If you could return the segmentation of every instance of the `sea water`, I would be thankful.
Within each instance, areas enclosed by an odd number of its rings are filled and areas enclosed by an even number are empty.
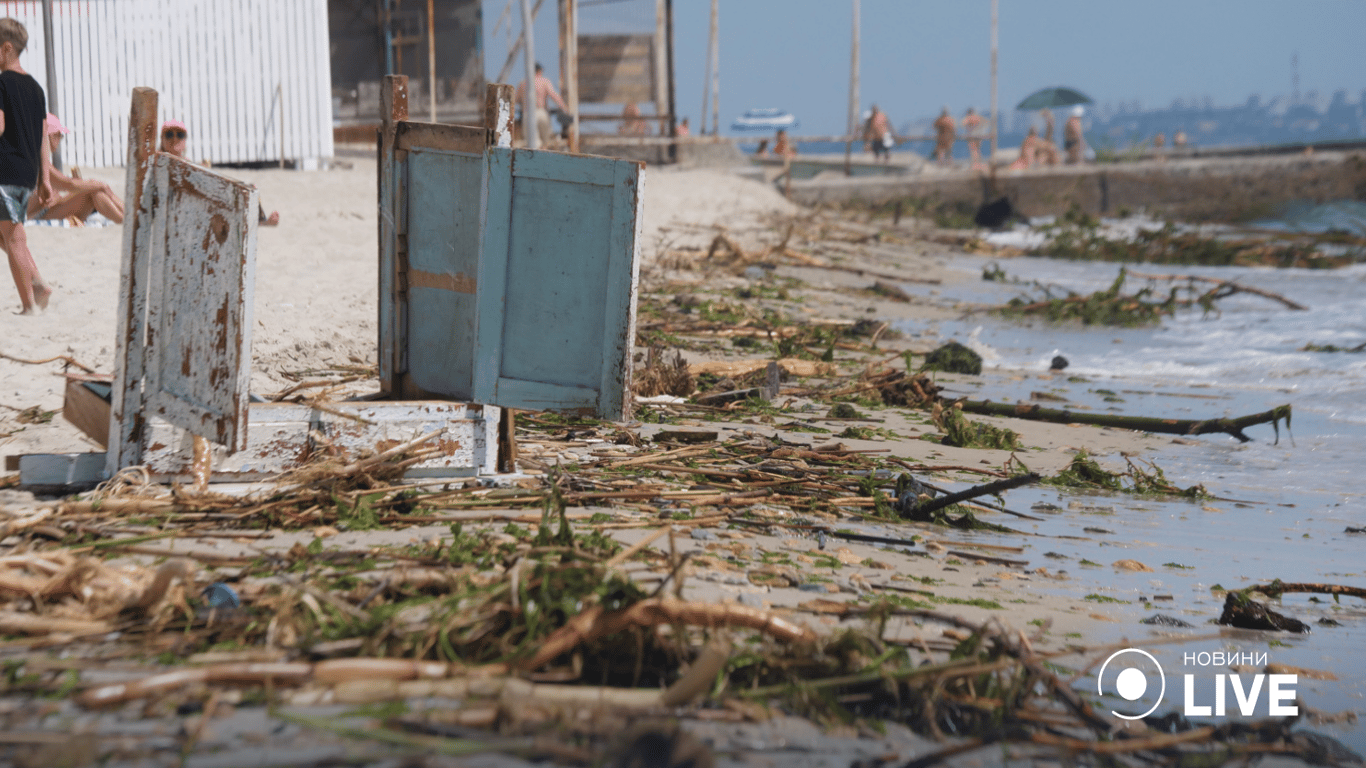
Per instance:
[[[1128,641],[1153,653],[1172,679],[1157,714],[1182,708],[1181,675],[1191,673],[1212,691],[1214,674],[1232,670],[1187,666],[1186,653],[1215,650],[1266,653],[1270,662],[1333,672],[1338,681],[1299,679],[1299,701],[1318,710],[1366,712],[1366,600],[1293,594],[1271,607],[1312,625],[1309,635],[1228,630],[1214,625],[1224,602],[1214,585],[1235,589],[1272,580],[1366,586],[1366,534],[1346,532],[1366,525],[1366,353],[1306,351],[1309,344],[1351,348],[1366,342],[1366,264],[1330,270],[1131,265],[1136,272],[1210,276],[1278,294],[1309,308],[1296,311],[1265,297],[1241,293],[1218,302],[1215,313],[1185,308],[1154,326],[1134,329],[1005,320],[991,313],[967,311],[957,320],[906,324],[901,329],[935,343],[955,339],[977,349],[985,359],[981,385],[962,384],[951,394],[1009,402],[1030,401],[1036,392],[1066,399],[1040,405],[1136,416],[1200,419],[1256,414],[1286,403],[1294,409],[1291,424],[1251,426],[1245,443],[1224,434],[1177,438],[1158,455],[1134,458],[1155,461],[1175,486],[1201,485],[1216,498],[1197,501],[1121,495],[1079,494],[1046,487],[1016,489],[1005,498],[1012,509],[1043,509],[1044,522],[996,520],[1043,538],[1027,540],[1025,556],[1036,566],[1068,570],[1069,579],[1046,588],[1077,599],[1097,593],[1125,603],[1106,607],[1124,618],[1103,641]],[[936,286],[909,284],[904,289],[972,306],[1001,304],[1018,295],[1039,297],[1035,282],[1051,286],[1054,295],[1087,294],[1110,286],[1121,268],[1116,264],[1027,257],[998,259],[964,255],[952,263],[976,279],[993,260],[1014,283],[973,279]],[[1165,631],[1136,622],[1159,611],[1193,624],[1190,641],[1166,646],[1157,641]],[[1310,726],[1366,752],[1366,723]],[[1340,215],[1311,209],[1297,218],[1331,228],[1343,228]],[[1133,558],[1154,568],[1154,572],[1118,572],[1110,563]],[[1020,544],[1019,536],[974,534],[987,542]],[[1055,354],[1070,362],[1062,374],[1047,371]],[[1098,456],[1112,470],[1126,466],[1122,456]],[[995,237],[1004,240],[1038,236],[1026,230]],[[1148,280],[1130,277],[1124,292],[1135,291]],[[1296,229],[1303,223],[1281,221],[1262,223]],[[1169,282],[1157,281],[1157,294],[1165,295]]]

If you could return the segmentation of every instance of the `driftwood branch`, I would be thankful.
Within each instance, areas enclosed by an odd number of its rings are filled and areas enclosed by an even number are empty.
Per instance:
[[[1254,287],[1246,286],[1219,278],[1194,275],[1152,274],[1129,271],[1131,277],[1153,280],[1183,281],[1215,283],[1216,287],[1204,294],[1213,299],[1224,298],[1239,292],[1257,295],[1280,302],[1288,308],[1294,310],[1307,310],[1307,307],[1278,294]]]
[[[1226,433],[1245,443],[1251,440],[1242,431],[1249,426],[1266,423],[1271,423],[1279,439],[1279,421],[1284,419],[1289,427],[1291,419],[1291,405],[1285,404],[1263,413],[1233,418],[1220,418],[1200,420],[1187,420],[1156,417],[1141,417],[1071,411],[1063,409],[1046,408],[1033,404],[1016,404],[965,400],[960,402],[964,412],[1068,424],[1074,423],[1121,428],[1149,432],[1184,435]]]
[[[924,516],[954,504],[981,496],[992,495],[1017,487],[1037,482],[1041,477],[1036,473],[1030,473],[981,485],[921,503],[909,493],[898,501],[899,510],[903,516],[914,514],[918,516]]]
[[[1286,593],[1310,593],[1338,595],[1346,595],[1359,598],[1366,599],[1366,588],[1317,583],[1286,583],[1275,580],[1268,584],[1254,586],[1241,591],[1256,591],[1274,598]]]

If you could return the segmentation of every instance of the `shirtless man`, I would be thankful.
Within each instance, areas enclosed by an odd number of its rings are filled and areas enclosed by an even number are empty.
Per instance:
[[[935,158],[938,163],[943,164],[950,162],[954,140],[956,136],[956,124],[950,113],[949,108],[945,105],[940,116],[934,123],[936,134]]]
[[[1044,123],[1044,129],[1042,135],[1043,140],[1050,143],[1054,142],[1055,120],[1054,116],[1051,110],[1047,108],[1040,109],[1040,115]]]
[[[1072,115],[1065,124],[1063,133],[1067,164],[1079,164],[1083,161],[1084,141],[1081,118],[1084,113],[1083,108],[1079,105],[1073,108]]]
[[[544,68],[540,63],[536,63],[534,69],[535,74],[534,81],[535,113],[533,122],[524,118],[523,123],[523,134],[534,124],[542,147],[548,146],[551,139],[551,127],[547,101],[552,100],[562,112],[568,113],[569,110],[549,79],[544,76]],[[515,103],[521,105],[525,103],[524,99],[526,84],[524,79],[516,88]]]
[[[969,107],[963,119],[962,124],[968,137],[967,141],[970,154],[971,165],[974,170],[982,167],[981,150],[981,141],[980,134],[984,119],[976,113],[974,107]]]
[[[61,197],[42,208],[36,198],[31,198],[28,207],[29,219],[61,220],[71,216],[82,222],[95,210],[118,225],[123,223],[124,209],[122,202],[106,183],[96,180],[87,180],[69,177],[54,168],[51,172],[51,183],[55,194]],[[46,119],[46,131],[51,153],[56,153],[65,134],[70,133],[70,129],[64,126],[56,115],[49,113]]]
[[[796,150],[790,143],[785,129],[778,129],[773,146],[772,155],[779,158],[789,158],[796,155]]]
[[[159,151],[188,160],[185,156],[188,137],[188,130],[184,123],[178,120],[168,120],[163,123]],[[258,220],[261,225],[268,226],[278,226],[280,219],[279,212],[272,212],[268,217],[258,202]]]
[[[885,164],[890,161],[890,148],[895,142],[889,120],[875,103],[871,108],[871,113],[864,130],[864,139],[876,159],[880,157]]]

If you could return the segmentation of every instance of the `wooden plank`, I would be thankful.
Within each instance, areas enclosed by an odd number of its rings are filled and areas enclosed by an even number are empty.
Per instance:
[[[482,156],[483,151],[488,142],[488,131],[483,127],[412,122],[405,121],[398,125],[395,140],[396,149],[410,151],[417,149],[430,149],[466,153]]]
[[[395,394],[399,388],[398,376],[401,372],[398,362],[400,343],[398,316],[402,309],[397,300],[397,224],[399,212],[395,164],[396,134],[399,123],[408,119],[407,77],[402,75],[386,76],[381,92],[381,107],[382,125],[380,130],[377,165],[379,206],[378,237],[379,272],[378,277],[378,332],[379,340],[378,361],[380,386],[384,394]]]
[[[140,464],[140,443],[143,420],[142,378],[145,372],[147,250],[150,232],[150,198],[144,192],[157,137],[157,94],[153,89],[134,88],[129,118],[125,193],[126,213],[124,226],[114,381],[106,472],[111,476],[124,467]]]
[[[473,357],[477,319],[475,291],[478,283],[484,162],[481,145],[479,155],[421,150],[408,153],[408,183],[403,191],[407,199],[408,288],[407,295],[409,323],[403,343],[408,351],[403,391],[405,397],[443,396],[469,400],[473,395]]]
[[[150,183],[157,197],[150,214],[153,230],[148,258],[148,331],[144,392],[144,411],[164,418],[195,434],[239,451],[246,443],[258,199],[255,188],[170,155],[158,154]]]
[[[629,353],[633,336],[633,311],[640,225],[638,188],[641,163],[538,151],[493,149],[488,153],[486,210],[478,289],[478,333],[474,387],[476,401],[519,409],[568,411],[621,419],[626,411]]]
[[[112,385],[69,379],[66,381],[62,416],[102,447],[107,447],[110,423],[110,403],[107,397],[112,390]]]
[[[414,465],[407,474],[411,477],[466,477],[497,472],[499,408],[464,403],[419,400],[399,402],[345,402],[328,405],[333,413],[316,410],[306,405],[279,403],[252,404],[247,448],[230,456],[222,448],[214,447],[212,482],[235,482],[265,480],[289,470],[300,468],[325,451],[336,451],[349,460],[373,454],[432,431],[445,430],[430,446],[441,448],[442,453]],[[151,420],[145,450],[147,468],[157,482],[186,481],[190,478],[193,452],[190,436],[164,421]]]
[[[508,408],[503,408],[498,430],[497,471],[503,473],[512,473],[517,471],[516,463],[518,456],[518,451],[515,434],[515,421],[516,411]]]
[[[106,460],[106,453],[75,453],[71,454],[32,454],[19,456],[20,485],[30,490],[69,490],[93,487],[103,479]]]
[[[484,123],[489,130],[488,147],[511,148],[514,129],[514,111],[512,106],[515,90],[511,85],[499,83],[489,83],[486,88]]]

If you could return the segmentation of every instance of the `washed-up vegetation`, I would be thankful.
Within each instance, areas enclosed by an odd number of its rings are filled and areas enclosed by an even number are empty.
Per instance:
[[[1114,282],[1108,288],[1084,295],[1066,289],[1066,296],[1057,296],[1055,287],[1035,282],[1033,287],[1041,296],[1017,297],[995,311],[1007,317],[1020,318],[1037,316],[1052,322],[1079,322],[1086,325],[1103,325],[1129,327],[1156,324],[1164,316],[1174,315],[1177,309],[1199,307],[1206,315],[1218,312],[1217,302],[1235,294],[1244,293],[1261,296],[1281,303],[1291,309],[1303,310],[1308,308],[1278,294],[1220,279],[1186,275],[1155,275],[1131,272],[1122,266]],[[1132,293],[1123,293],[1124,283],[1130,276],[1147,279],[1147,284]],[[1196,287],[1200,282],[1217,284],[1212,288],[1202,291]],[[1157,287],[1158,281],[1169,283],[1164,297]]]
[[[1182,229],[1170,222],[1156,229],[1139,229],[1130,236],[1119,237],[1106,232],[1097,219],[1073,207],[1052,225],[1043,228],[1048,240],[1033,253],[1060,259],[1179,265],[1295,267],[1321,269],[1345,266],[1366,259],[1366,240],[1342,233],[1313,234],[1259,231],[1250,235],[1210,236]],[[1323,245],[1345,246],[1345,252],[1329,255]]]
[[[474,481],[407,482],[403,471],[431,451],[431,434],[368,456],[320,454],[315,463],[242,496],[157,486],[132,469],[94,493],[0,516],[0,629],[7,653],[0,690],[12,696],[60,698],[128,724],[165,713],[188,713],[177,737],[132,749],[118,739],[82,741],[81,764],[189,754],[219,709],[270,706],[267,719],[427,754],[503,753],[554,764],[653,765],[666,753],[674,765],[710,765],[709,748],[669,718],[710,717],[751,724],[783,712],[867,730],[895,721],[944,742],[915,765],[1004,744],[1024,758],[1066,755],[1078,763],[1215,765],[1269,752],[1308,756],[1332,742],[1283,720],[1212,728],[1177,722],[1134,736],[1076,691],[1054,652],[1036,651],[1038,640],[998,621],[968,621],[951,610],[1008,611],[1005,599],[946,593],[936,579],[871,579],[851,571],[893,571],[880,549],[852,553],[842,541],[899,549],[935,545],[947,568],[974,561],[1023,569],[1023,547],[935,540],[962,530],[1013,531],[1000,516],[1038,519],[1006,508],[1006,493],[1041,479],[1012,459],[915,464],[860,441],[902,438],[882,420],[891,408],[905,409],[945,447],[1020,450],[1014,431],[967,419],[971,402],[947,399],[925,356],[888,343],[887,323],[809,323],[790,311],[791,296],[760,284],[719,298],[680,285],[641,296],[642,340],[653,342],[634,370],[639,425],[631,427],[547,413],[516,416],[524,476],[497,487]],[[727,235],[693,256],[706,268],[731,271],[771,260],[863,272],[805,252],[816,232],[843,244],[870,237],[814,218],[783,227],[780,246],[746,250]],[[810,591],[794,608],[770,608],[756,602],[695,602],[684,598],[689,581],[719,574],[759,588]],[[1178,493],[1153,465],[1132,464],[1118,490]],[[288,395],[326,406],[319,394],[356,372],[337,370],[325,385],[303,380]],[[677,348],[741,349],[746,357],[688,364]],[[291,709],[322,704],[353,706],[360,726]],[[907,531],[873,536],[847,527],[868,520]],[[628,547],[613,533],[634,528],[648,532]],[[783,544],[754,544],[743,532],[785,537]],[[379,543],[354,544],[359,530],[374,531]],[[29,754],[29,765],[74,762]],[[265,543],[285,534],[299,539],[287,548]],[[978,485],[954,492],[936,481]]]

